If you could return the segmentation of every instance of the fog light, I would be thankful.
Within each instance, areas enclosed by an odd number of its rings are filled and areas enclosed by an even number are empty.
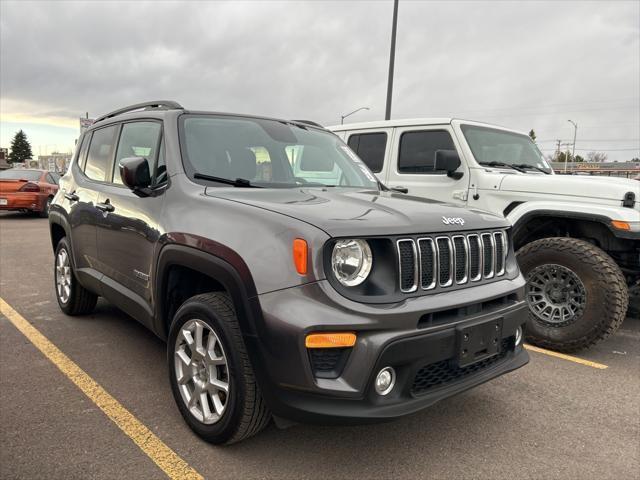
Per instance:
[[[517,327],[515,335],[515,345],[517,346],[521,343],[522,339],[522,327]]]
[[[386,395],[393,389],[395,382],[395,370],[391,367],[385,367],[377,374],[375,382],[375,390],[377,394],[382,395]]]

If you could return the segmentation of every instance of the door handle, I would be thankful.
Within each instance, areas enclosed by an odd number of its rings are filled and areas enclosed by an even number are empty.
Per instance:
[[[110,204],[109,200],[107,200],[103,203],[97,203],[95,207],[104,212],[112,212],[116,209],[115,208],[114,206]]]
[[[75,192],[69,193],[64,192],[64,197],[71,202],[75,202],[79,201],[79,197]]]

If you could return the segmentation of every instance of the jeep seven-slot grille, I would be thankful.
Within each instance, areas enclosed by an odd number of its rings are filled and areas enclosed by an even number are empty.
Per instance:
[[[400,289],[406,293],[414,292],[419,289],[428,290],[438,287],[448,287],[454,285],[460,285],[504,275],[508,250],[506,233],[501,231],[477,233],[445,235],[423,238],[404,238],[397,240],[397,246],[399,261]]]

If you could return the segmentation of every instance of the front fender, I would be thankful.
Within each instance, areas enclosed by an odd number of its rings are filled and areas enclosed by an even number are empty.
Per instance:
[[[612,220],[616,220],[635,224],[640,226],[640,213],[636,209],[603,205],[581,204],[574,202],[528,201],[515,206],[505,215],[514,227],[514,237],[531,218],[543,216],[595,221],[604,225],[617,237],[631,239],[640,239],[640,232],[626,231],[617,229],[612,226]]]
[[[168,332],[168,326],[165,320],[167,312],[163,311],[164,302],[159,300],[167,297],[167,273],[171,266],[183,266],[199,272],[208,276],[221,283],[232,299],[236,309],[237,318],[244,335],[255,335],[258,329],[256,325],[256,317],[257,295],[254,282],[247,266],[241,258],[234,252],[222,246],[222,250],[212,253],[188,246],[177,244],[168,244],[160,251],[156,267],[154,293],[156,300],[155,324],[154,329],[161,337],[166,339]]]

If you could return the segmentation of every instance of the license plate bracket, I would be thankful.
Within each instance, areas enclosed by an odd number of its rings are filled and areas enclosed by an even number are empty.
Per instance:
[[[459,367],[464,367],[491,357],[499,353],[503,322],[503,318],[495,318],[490,320],[486,320],[469,325],[456,328],[457,343],[457,352],[456,359]]]

